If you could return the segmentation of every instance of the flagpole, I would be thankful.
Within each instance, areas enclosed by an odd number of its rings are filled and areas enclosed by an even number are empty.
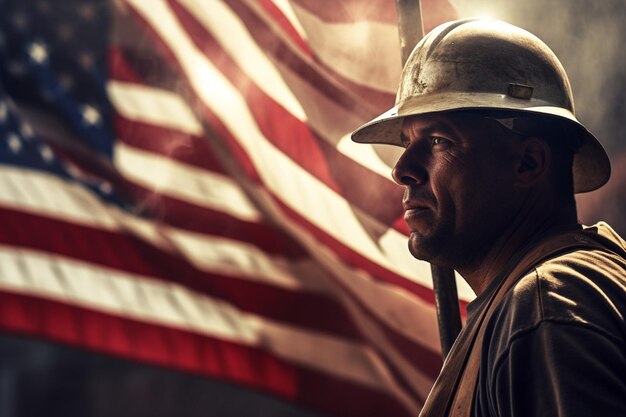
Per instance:
[[[461,329],[461,322],[454,271],[452,269],[431,265],[431,270],[436,306],[437,317],[443,358],[445,359]],[[420,0],[396,0],[396,7],[402,62],[403,67],[414,47],[424,35],[422,22]]]

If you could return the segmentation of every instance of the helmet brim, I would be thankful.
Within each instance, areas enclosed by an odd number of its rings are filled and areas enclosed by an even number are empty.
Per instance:
[[[374,119],[355,130],[351,136],[353,141],[359,143],[370,143],[387,144],[402,146],[401,136],[402,124],[405,117],[464,110],[483,110],[510,111],[550,116],[566,120],[572,123],[580,130],[582,143],[578,151],[574,156],[573,167],[574,193],[582,193],[592,191],[599,188],[609,180],[611,171],[610,162],[605,150],[595,136],[584,127],[569,110],[560,107],[556,107],[540,100],[526,100],[513,98],[503,94],[485,93],[460,93],[432,94],[426,97],[412,97],[400,103]]]

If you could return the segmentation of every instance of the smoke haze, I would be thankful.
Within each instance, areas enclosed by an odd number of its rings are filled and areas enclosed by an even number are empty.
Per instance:
[[[612,178],[606,186],[597,191],[577,196],[579,216],[583,223],[590,224],[604,219],[622,235],[626,235],[626,131],[623,126],[626,115],[626,109],[623,96],[626,91],[626,62],[624,51],[626,40],[626,0],[556,0],[552,1],[538,0],[527,0],[523,2],[515,2],[500,0],[452,0],[461,17],[488,16],[508,21],[533,33],[546,42],[558,56],[567,71],[574,94],[577,118],[601,141],[608,153],[612,164]]]

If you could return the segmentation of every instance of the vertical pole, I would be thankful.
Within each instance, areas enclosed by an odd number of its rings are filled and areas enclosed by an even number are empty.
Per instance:
[[[461,329],[461,322],[454,271],[452,269],[431,265],[431,269],[435,299],[442,355],[445,359]],[[396,0],[396,8],[402,60],[403,67],[414,47],[423,36],[423,29],[420,4],[420,0]]]
[[[420,41],[424,34],[421,13],[420,0],[396,0],[396,9],[398,29],[401,49],[402,67],[404,65],[415,45]]]

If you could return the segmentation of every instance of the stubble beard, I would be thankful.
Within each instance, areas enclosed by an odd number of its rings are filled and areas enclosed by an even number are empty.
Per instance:
[[[464,262],[463,248],[458,247],[459,243],[453,232],[455,228],[450,224],[440,224],[428,231],[424,232],[412,231],[409,238],[408,247],[411,255],[417,259],[425,261],[437,266],[450,267],[454,269]]]

